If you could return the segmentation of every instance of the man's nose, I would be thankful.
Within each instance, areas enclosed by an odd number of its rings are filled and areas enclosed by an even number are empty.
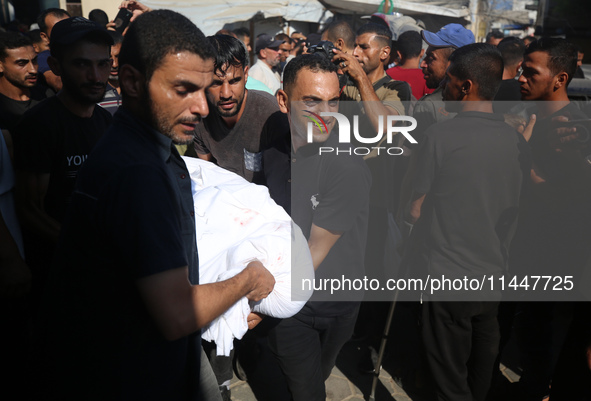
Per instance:
[[[232,93],[231,90],[230,85],[228,82],[224,82],[221,86],[220,91],[220,98],[227,99],[232,97]]]
[[[209,112],[206,95],[204,90],[201,90],[194,93],[194,95],[191,100],[190,110],[189,108],[190,113],[194,115],[198,115],[202,118],[206,118]]]

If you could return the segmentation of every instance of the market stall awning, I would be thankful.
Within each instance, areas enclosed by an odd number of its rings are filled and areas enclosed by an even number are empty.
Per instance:
[[[249,20],[257,14],[264,18],[281,17],[288,21],[320,22],[330,17],[332,13],[316,0],[289,0],[285,1],[257,0],[253,1],[227,0],[218,1],[206,0],[177,0],[173,2],[164,0],[144,0],[145,4],[154,9],[166,8],[174,10],[188,17],[207,35],[212,35],[226,24]]]

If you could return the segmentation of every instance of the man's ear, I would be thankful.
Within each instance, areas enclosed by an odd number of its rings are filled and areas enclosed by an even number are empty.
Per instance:
[[[50,42],[48,37],[46,33],[42,32],[40,32],[40,36],[43,41],[45,45],[49,45]]]
[[[390,46],[385,46],[381,49],[380,54],[380,59],[382,62],[389,59],[391,50]]]
[[[246,82],[248,78],[249,68],[251,67],[247,66],[244,69],[244,78],[245,82]]]
[[[285,113],[287,114],[289,110],[289,101],[287,93],[283,90],[279,89],[276,94],[276,98],[281,112]]]
[[[61,76],[61,66],[59,62],[55,57],[51,56],[49,56],[47,60],[49,66],[52,72],[57,76]]]
[[[148,95],[144,93],[145,91],[145,78],[143,74],[134,67],[128,64],[122,65],[119,70],[119,82],[123,92],[129,97],[138,98]]]
[[[566,87],[568,80],[568,74],[564,71],[556,75],[554,87],[556,91],[562,87]]]
[[[344,40],[342,38],[338,38],[334,44],[338,49],[343,50],[345,46]]]
[[[472,81],[468,79],[462,83],[461,90],[464,95],[469,95],[474,91],[475,87],[473,81]]]

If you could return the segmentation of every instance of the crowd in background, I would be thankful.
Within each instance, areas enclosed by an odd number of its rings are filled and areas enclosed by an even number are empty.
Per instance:
[[[235,277],[212,285],[200,284],[192,202],[183,155],[209,161],[269,190],[270,197],[288,213],[306,236],[317,280],[341,276],[356,280],[388,266],[387,249],[395,247],[401,274],[445,275],[449,277],[564,276],[569,273],[582,283],[591,262],[591,131],[589,102],[567,95],[572,78],[583,78],[581,49],[563,39],[506,37],[499,31],[490,32],[485,43],[475,44],[473,33],[459,24],[447,24],[439,30],[412,29],[394,34],[379,15],[355,31],[346,21],[334,20],[320,32],[252,35],[247,28],[223,29],[208,38],[186,18],[172,11],[152,10],[137,1],[124,1],[120,8],[129,12],[129,26],[109,19],[103,10],[93,10],[85,19],[56,8],[42,11],[35,30],[12,22],[0,36],[0,284],[2,317],[2,360],[9,369],[3,391],[14,399],[171,399],[230,400],[229,384],[235,371],[245,373],[258,400],[326,400],[325,383],[345,342],[355,340],[367,349],[376,348],[387,317],[387,303],[363,301],[363,292],[339,300],[317,290],[299,313],[284,319],[248,314],[248,331],[229,356],[216,355],[216,346],[201,339],[200,330],[243,296],[254,303],[268,296],[276,281],[258,260]],[[390,345],[396,366],[406,367],[400,379],[421,398],[443,400],[591,400],[591,309],[587,302],[507,301],[499,290],[473,299],[431,295],[401,304],[391,330],[409,341]],[[321,147],[338,147],[334,119],[307,135],[309,117],[327,110],[359,116],[361,126],[379,133],[384,115],[413,116],[417,122],[412,139],[397,134],[393,144],[403,152],[398,156],[317,153]],[[499,369],[505,347],[513,337],[520,357],[521,381],[507,390]],[[373,373],[369,356],[358,368]],[[555,331],[566,333],[564,341],[557,342]],[[398,235],[391,245],[392,226]]]

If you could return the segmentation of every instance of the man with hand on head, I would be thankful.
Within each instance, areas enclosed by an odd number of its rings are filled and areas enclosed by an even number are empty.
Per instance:
[[[192,144],[195,128],[209,112],[205,91],[212,83],[214,64],[213,50],[200,30],[184,16],[169,10],[157,10],[140,15],[130,26],[121,49],[119,77],[124,102],[116,113],[113,124],[88,159],[78,179],[67,222],[64,227],[46,306],[46,356],[52,364],[51,380],[63,399],[201,400],[219,396],[215,379],[201,348],[200,329],[220,315],[242,297],[257,301],[267,296],[274,287],[274,278],[258,260],[251,261],[241,273],[225,281],[200,286],[193,202],[189,173],[174,144]]]
[[[307,134],[308,114],[326,112],[338,112],[340,88],[335,65],[326,57],[313,54],[298,55],[287,65],[284,72],[284,89],[278,92],[277,98],[281,111],[287,114],[290,121],[292,151],[288,162],[291,168],[292,197],[291,214],[294,221],[301,229],[307,239],[318,281],[343,277],[352,280],[364,277],[363,261],[367,229],[370,174],[362,159],[353,155],[319,154],[320,146],[338,146],[338,136],[333,130],[337,120],[327,118],[326,129],[319,130],[314,124],[311,140]],[[300,312],[291,318],[283,319],[269,334],[269,343],[281,366],[294,401],[326,401],[325,382],[335,364],[338,353],[344,344],[352,335],[363,291],[343,291],[333,294],[328,291],[316,291]]]

